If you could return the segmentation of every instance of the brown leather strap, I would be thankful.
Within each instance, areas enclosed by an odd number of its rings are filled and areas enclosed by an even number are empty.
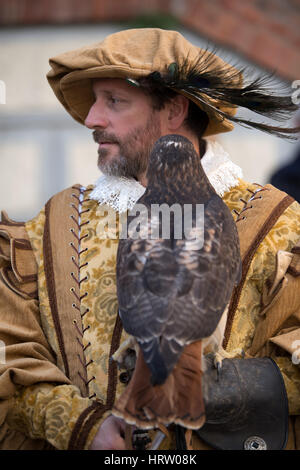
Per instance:
[[[229,307],[228,316],[223,345],[225,349],[228,343],[235,314],[246,279],[249,268],[255,254],[260,244],[281,215],[294,200],[292,197],[281,191],[269,184],[262,186],[258,185],[258,188],[245,203],[244,207],[236,220],[240,243],[240,248],[243,267],[241,280],[239,284],[234,290]]]
[[[74,295],[80,296],[79,287],[74,280],[71,274],[74,270],[74,264],[72,258],[74,254],[71,244],[74,240],[74,236],[72,230],[77,234],[78,228],[75,221],[71,216],[74,212],[70,205],[75,202],[73,197],[72,199],[73,188],[69,188],[53,197],[46,205],[46,217],[44,233],[44,263],[48,293],[50,305],[64,367],[66,374],[73,384],[79,387],[82,396],[87,396],[88,392],[86,384],[86,369],[83,365],[85,362],[83,350],[76,338],[76,332],[82,328],[82,321],[79,310],[72,307],[74,303]]]
[[[186,444],[187,450],[193,450],[193,438],[192,429],[187,429],[185,433]]]
[[[126,424],[125,429],[125,442],[126,450],[133,450],[132,439],[132,432],[133,426],[129,424]]]

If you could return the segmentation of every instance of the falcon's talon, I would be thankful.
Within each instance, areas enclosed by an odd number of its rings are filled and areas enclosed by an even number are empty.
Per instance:
[[[219,351],[215,353],[214,358],[214,365],[217,370],[220,371],[222,367],[222,363],[223,359],[227,356],[223,353],[224,352],[219,350]]]
[[[222,368],[222,362],[217,362],[216,366],[217,372],[217,381],[219,381],[220,376]]]
[[[128,353],[128,349],[132,349],[136,351],[136,341],[134,337],[130,336],[123,342],[111,357],[110,359],[118,363],[119,367],[123,363],[125,358]]]
[[[220,363],[222,367],[222,361],[225,359],[229,359],[238,358],[236,357],[244,358],[245,354],[245,351],[241,348],[237,348],[229,352],[223,349],[224,348],[220,348],[215,352],[214,357],[214,364],[216,368],[219,363]]]

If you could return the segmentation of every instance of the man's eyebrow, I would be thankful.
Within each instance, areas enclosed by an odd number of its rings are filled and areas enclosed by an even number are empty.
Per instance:
[[[128,97],[128,92],[127,94],[126,90],[108,89],[102,89],[98,91],[109,96],[116,94],[125,98],[126,97]],[[95,97],[96,95],[95,90],[93,90]]]

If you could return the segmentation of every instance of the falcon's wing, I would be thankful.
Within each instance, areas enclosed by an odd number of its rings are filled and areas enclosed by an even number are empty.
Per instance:
[[[119,311],[125,331],[134,336],[143,350],[144,358],[150,368],[163,376],[167,373],[164,363],[161,359],[160,350],[160,339],[171,313],[170,308],[170,300],[174,293],[174,288],[178,267],[170,246],[170,240],[120,240],[118,252],[117,271],[117,284],[119,307]]]
[[[181,266],[184,265],[192,278],[193,282],[189,291],[183,295],[178,295],[173,305],[174,312],[164,332],[170,337],[172,331],[181,331],[181,341],[190,342],[209,336],[213,333],[231,296],[233,288],[240,280],[242,267],[240,257],[238,233],[232,215],[219,196],[214,195],[205,208],[204,216],[205,222],[203,249],[199,250],[193,250],[193,241],[180,240],[177,244],[176,251],[176,258]],[[198,232],[198,238],[202,234]]]

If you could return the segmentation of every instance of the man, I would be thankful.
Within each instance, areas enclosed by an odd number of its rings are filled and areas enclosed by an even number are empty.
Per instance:
[[[286,98],[279,97],[275,100],[264,93],[257,81],[242,89],[242,74],[213,54],[195,48],[176,32],[153,29],[123,31],[108,37],[101,43],[64,54],[50,61],[52,68],[47,77],[57,97],[72,116],[93,131],[93,136],[98,145],[98,167],[103,173],[95,185],[87,188],[77,185],[53,197],[36,217],[25,224],[12,222],[5,213],[0,226],[1,260],[1,339],[6,345],[6,363],[1,366],[0,394],[1,400],[1,432],[2,448],[113,449],[128,449],[127,424],[110,414],[114,403],[130,379],[126,372],[119,373],[111,357],[126,338],[118,314],[115,275],[118,229],[116,222],[142,195],[147,184],[147,161],[154,142],[162,135],[181,134],[192,142],[213,185],[235,216],[240,238],[243,263],[242,281],[232,296],[223,345],[228,352],[243,348],[246,358],[228,360],[219,383],[215,382],[209,367],[204,390],[207,424],[186,443],[196,449],[217,448],[249,448],[296,448],[299,437],[299,416],[300,411],[298,358],[295,354],[299,338],[299,271],[300,207],[292,198],[270,186],[262,187],[244,182],[239,168],[232,163],[220,145],[202,138],[232,129],[231,120],[244,123],[278,135],[285,135],[292,131],[234,118],[237,104],[267,115],[294,110]],[[176,449],[176,431],[170,427],[161,437],[156,429],[148,432],[151,445],[166,449]],[[291,429],[286,447],[286,400],[288,400]]]

